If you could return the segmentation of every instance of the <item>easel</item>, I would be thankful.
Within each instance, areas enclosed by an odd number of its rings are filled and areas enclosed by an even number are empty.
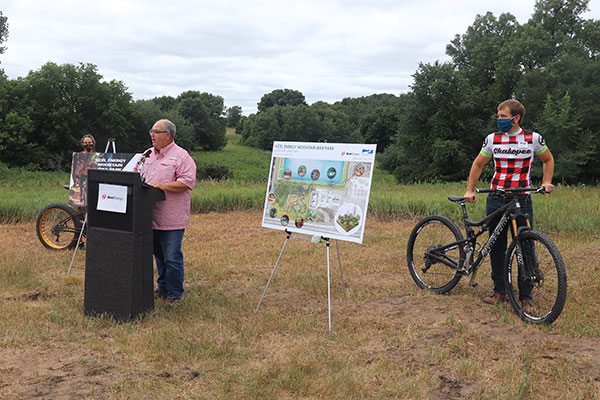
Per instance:
[[[113,153],[116,153],[116,139],[114,138],[108,138],[107,140],[107,144],[105,149],[105,153],[108,153],[109,147],[112,144]]]
[[[81,243],[82,236],[86,226],[88,218],[88,214],[87,213],[81,226],[81,228],[75,248],[70,265],[69,266],[67,274],[69,275],[72,269],[72,266],[74,262],[75,257]],[[105,150],[105,153],[108,153],[110,145],[112,144],[112,153],[116,153],[116,138],[108,138]]]
[[[331,319],[331,290],[330,267],[330,238],[320,237],[321,241],[325,240],[327,259],[327,274],[328,296],[328,313],[329,331],[331,332],[332,328]],[[272,279],[288,242],[292,236],[292,232],[286,229],[285,231],[287,235],[281,251],[259,301],[254,313],[256,314],[266,293],[268,287]],[[346,296],[346,292],[343,275],[341,260],[338,241],[335,239],[341,278],[344,297]],[[307,238],[298,236],[294,236],[294,238],[311,241]]]
[[[87,224],[88,214],[86,213],[78,238],[75,248],[70,265],[67,273],[68,275],[70,274],[75,257],[80,245],[83,233],[85,228]]]

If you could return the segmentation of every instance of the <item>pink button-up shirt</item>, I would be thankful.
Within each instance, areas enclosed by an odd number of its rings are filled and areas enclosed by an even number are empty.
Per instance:
[[[140,173],[147,183],[156,181],[164,183],[178,181],[184,184],[190,189],[177,193],[165,191],[165,200],[155,202],[153,209],[153,230],[169,230],[184,229],[189,225],[191,204],[191,196],[190,191],[195,187],[196,166],[194,161],[186,150],[172,142],[158,152],[152,146],[150,154],[142,166]]]

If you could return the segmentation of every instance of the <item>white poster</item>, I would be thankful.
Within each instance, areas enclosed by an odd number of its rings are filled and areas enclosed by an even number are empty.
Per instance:
[[[127,207],[127,186],[108,184],[99,183],[98,194],[98,199],[97,210],[121,213],[126,213]]]
[[[263,227],[362,243],[368,205],[376,149],[376,145],[290,142],[274,142],[267,190],[262,222]]]

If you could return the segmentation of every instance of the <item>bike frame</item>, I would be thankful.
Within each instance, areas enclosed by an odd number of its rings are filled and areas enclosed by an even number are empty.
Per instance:
[[[467,238],[445,245],[439,246],[434,249],[427,251],[427,255],[433,260],[440,262],[455,270],[462,272],[467,275],[477,270],[508,223],[511,222],[511,233],[514,240],[518,235],[519,231],[516,220],[519,215],[526,219],[526,223],[528,230],[531,226],[529,220],[520,210],[521,206],[517,195],[510,202],[479,221],[469,221],[464,199],[458,201],[462,208],[466,234]],[[477,244],[477,238],[487,231],[490,221],[495,218],[502,213],[502,217],[479,253],[475,261],[471,263],[470,260]],[[445,251],[457,248],[459,246],[463,246],[467,255],[466,259],[461,258],[458,263],[445,255]],[[475,232],[473,227],[480,227],[479,231]],[[460,264],[468,263],[461,268]]]

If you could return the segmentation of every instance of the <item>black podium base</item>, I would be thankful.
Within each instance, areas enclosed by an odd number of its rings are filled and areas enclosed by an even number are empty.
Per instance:
[[[154,308],[153,286],[153,264],[152,255],[153,251],[152,232],[137,235],[112,229],[89,227],[87,235],[84,304],[84,311],[86,315],[96,315],[105,313],[118,320],[126,321],[136,318],[141,314]]]

